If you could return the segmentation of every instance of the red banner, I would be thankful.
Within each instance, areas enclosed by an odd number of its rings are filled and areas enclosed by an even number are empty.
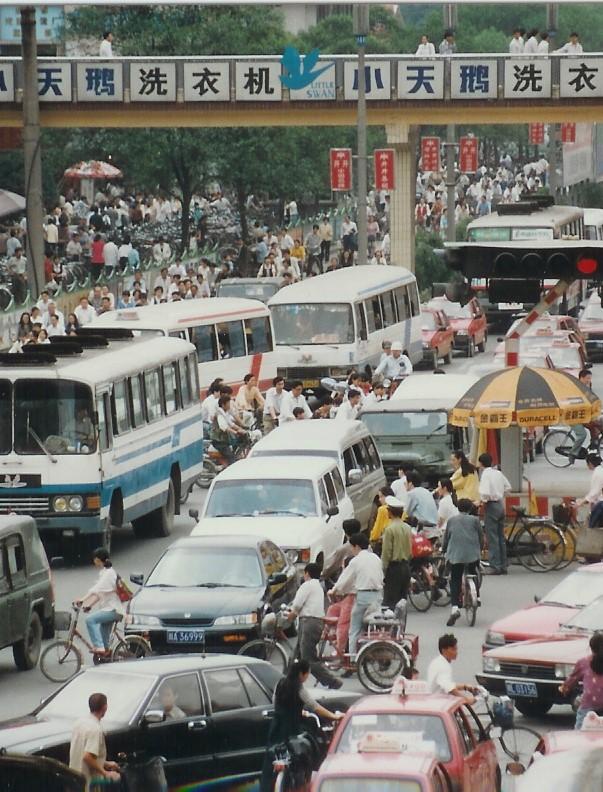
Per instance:
[[[540,145],[544,143],[544,123],[529,123],[529,143],[531,144]]]
[[[352,187],[352,150],[347,148],[343,149],[339,148],[330,148],[330,178],[332,191],[349,191]]]
[[[374,164],[375,184],[376,190],[390,190],[394,189],[394,149],[380,149],[374,151]]]
[[[440,159],[440,137],[423,137],[421,140],[421,156],[422,170],[425,172],[438,172],[441,170]]]
[[[463,173],[475,173],[478,168],[478,138],[471,136],[462,136],[459,141],[459,153],[460,171]]]
[[[561,143],[576,143],[576,124],[572,122],[561,123]]]

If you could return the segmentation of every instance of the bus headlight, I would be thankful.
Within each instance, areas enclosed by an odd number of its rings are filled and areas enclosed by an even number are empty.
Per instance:
[[[52,505],[54,511],[59,512],[68,512],[68,499],[64,496],[58,496],[53,498]]]
[[[298,560],[298,558],[299,554],[297,550],[293,549],[288,549],[285,554],[290,564],[295,564]]]
[[[78,495],[73,495],[71,496],[65,495],[53,497],[52,504],[53,511],[60,513],[81,512],[84,507],[84,500],[82,496]]]
[[[70,511],[78,512],[82,510],[84,505],[83,499],[80,495],[76,495],[69,498],[68,506]]]

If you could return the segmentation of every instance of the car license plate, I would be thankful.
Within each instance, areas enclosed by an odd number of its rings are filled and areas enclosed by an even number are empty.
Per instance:
[[[524,305],[523,303],[514,303],[498,303],[499,310],[519,310],[523,309]]]
[[[531,682],[515,682],[505,681],[506,693],[511,697],[525,697],[536,698],[538,697],[538,693],[536,684]]]
[[[188,630],[171,630],[167,632],[167,643],[198,643],[202,641],[204,637],[204,630],[190,629]]]
[[[320,383],[321,382],[317,379],[303,379],[302,382],[304,388],[309,388],[318,387]]]

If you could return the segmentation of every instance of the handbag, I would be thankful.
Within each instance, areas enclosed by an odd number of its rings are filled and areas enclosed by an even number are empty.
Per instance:
[[[118,573],[117,576],[115,589],[120,602],[124,603],[130,601],[133,597],[133,593],[128,585]]]
[[[412,535],[412,558],[426,557],[431,555],[433,551],[433,547],[431,541],[421,533]]]

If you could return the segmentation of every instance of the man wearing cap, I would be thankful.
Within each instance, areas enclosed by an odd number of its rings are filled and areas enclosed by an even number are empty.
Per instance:
[[[393,609],[398,601],[402,598],[406,599],[410,580],[410,571],[409,562],[412,556],[412,532],[410,526],[402,520],[404,505],[395,497],[390,495],[384,499],[391,520],[386,526],[383,534],[381,559],[384,573],[384,586],[383,605]]]
[[[391,352],[392,342],[388,340],[384,340],[382,343],[382,354],[380,358],[379,365],[383,362],[386,358],[391,356]]]
[[[391,346],[392,355],[382,359],[375,371],[373,375],[391,379],[399,379],[403,377],[408,376],[413,373],[413,366],[408,356],[402,353],[402,342],[394,341]]]

